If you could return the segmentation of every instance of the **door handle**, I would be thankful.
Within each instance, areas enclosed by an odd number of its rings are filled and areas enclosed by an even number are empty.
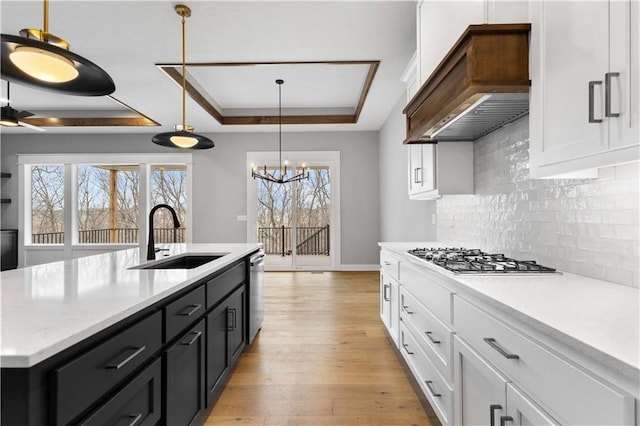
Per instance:
[[[594,89],[596,85],[602,85],[602,81],[589,81],[589,123],[601,123],[603,119],[596,119],[594,115],[594,97],[595,97],[594,93]]]
[[[605,117],[619,117],[621,113],[611,113],[611,77],[619,77],[620,73],[616,72],[609,72],[605,74]]]
[[[495,411],[498,410],[502,410],[502,406],[498,404],[493,404],[491,405],[490,406],[490,426],[495,426]]]
[[[500,419],[500,426],[505,426],[507,422],[511,422],[513,421],[513,417],[509,416],[501,416]]]
[[[425,381],[425,383],[430,393],[435,397],[439,397],[443,396],[439,393],[436,393],[433,388],[432,385],[433,382],[429,380],[427,381]]]
[[[383,299],[386,301],[391,301],[390,297],[388,295],[387,290],[389,290],[390,286],[385,284],[383,287]]]

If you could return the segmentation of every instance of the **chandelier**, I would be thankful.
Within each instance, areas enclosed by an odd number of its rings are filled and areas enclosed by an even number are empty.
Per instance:
[[[256,178],[272,182],[281,184],[303,180],[309,178],[309,171],[308,167],[305,174],[305,165],[302,163],[302,171],[298,174],[287,178],[287,167],[288,163],[285,159],[284,166],[282,162],[282,108],[281,93],[282,85],[284,82],[281,78],[274,81],[278,84],[279,92],[279,165],[278,172],[270,173],[266,165],[265,165],[263,169],[257,169],[252,163],[252,172],[251,176],[255,180]]]

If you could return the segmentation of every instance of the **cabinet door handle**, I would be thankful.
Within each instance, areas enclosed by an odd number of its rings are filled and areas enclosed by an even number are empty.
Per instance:
[[[433,333],[429,331],[425,331],[425,333],[431,342],[435,344],[439,344],[442,342],[438,340],[435,340],[432,336]]]
[[[422,179],[418,179],[418,172],[423,168],[419,167],[414,169],[414,183],[418,184],[421,183],[422,183]]]
[[[500,419],[500,426],[505,426],[507,422],[511,422],[513,421],[513,417],[509,416],[501,416]]]
[[[386,301],[391,301],[390,297],[388,295],[387,290],[391,289],[390,288],[390,285],[385,285],[387,284],[383,285],[383,299]]]
[[[413,313],[414,315],[414,312],[409,310],[410,308],[410,307],[406,305],[402,305],[403,310],[408,314],[412,315]]]
[[[594,89],[596,85],[602,85],[602,81],[590,81],[589,84],[589,123],[601,123],[603,119],[596,119],[594,116]]]
[[[407,349],[409,345],[404,343],[403,342],[403,347],[409,356],[410,355],[414,355],[414,352],[412,352]]]
[[[619,117],[621,113],[611,113],[611,77],[619,77],[620,74],[617,72],[609,72],[605,74],[605,117]]]
[[[128,348],[127,351],[133,350],[135,351],[122,360],[118,362],[118,360],[113,361],[109,363],[104,367],[107,369],[112,369],[119,370],[141,353],[146,349],[146,345],[138,348]]]
[[[231,314],[231,322],[230,331],[231,331],[235,330],[237,326],[236,309],[234,308],[228,308],[228,313]]]
[[[194,304],[189,306],[191,309],[188,311],[184,311],[179,314],[181,316],[190,316],[192,315],[202,307],[202,305],[200,304]]]
[[[490,346],[497,351],[506,358],[509,359],[519,359],[519,355],[510,353],[508,352],[498,345],[494,338],[484,338],[483,340]]]
[[[493,404],[491,405],[490,406],[490,426],[495,426],[495,411],[498,410],[502,410],[502,406],[498,404]]]
[[[427,387],[431,394],[435,397],[439,397],[443,396],[439,393],[436,393],[433,387],[433,382],[429,380],[427,381],[425,381],[425,383]]]
[[[201,331],[196,331],[198,332],[193,332],[188,334],[193,334],[194,336],[191,340],[187,341],[183,341],[179,344],[186,346],[190,346],[194,343],[201,337],[202,333]]]

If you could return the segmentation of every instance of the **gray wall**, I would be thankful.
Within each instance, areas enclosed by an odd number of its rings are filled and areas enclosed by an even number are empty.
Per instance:
[[[406,104],[406,98],[404,94],[397,102],[379,133],[380,161],[379,173],[380,187],[380,240],[388,242],[430,241],[436,241],[436,225],[432,225],[431,216],[436,213],[436,201],[427,201],[409,200],[407,170],[408,172],[408,147],[402,144],[406,134],[405,117],[401,112]]]
[[[599,179],[559,179],[529,180],[529,134],[528,117],[474,142],[474,168],[475,196],[446,196],[438,201],[438,240],[444,243],[480,248],[489,251],[498,251],[517,258],[536,260],[543,264],[566,271],[639,288],[639,171],[640,163],[635,163],[599,169]]]
[[[375,175],[378,158],[378,132],[325,132],[283,133],[283,149],[293,151],[341,151],[341,265],[374,265],[378,263],[379,219],[379,199],[378,182]],[[214,149],[201,151],[193,151],[193,210],[194,242],[246,242],[246,223],[237,221],[237,215],[246,215],[246,151],[267,151],[277,149],[277,133],[227,133],[207,135],[217,143]],[[16,154],[42,153],[118,153],[177,152],[170,149],[157,146],[150,142],[151,135],[137,134],[97,134],[75,135],[47,134],[5,135],[1,139],[2,171],[10,172],[17,176]],[[1,224],[3,228],[17,228],[18,223],[17,210],[18,203],[2,206]],[[2,184],[2,196],[17,199],[17,179],[13,178]]]

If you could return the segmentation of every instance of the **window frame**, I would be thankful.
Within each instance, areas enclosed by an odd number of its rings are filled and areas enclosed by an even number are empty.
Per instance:
[[[19,266],[34,264],[28,261],[30,251],[61,251],[63,255],[57,253],[49,255],[50,260],[70,259],[89,254],[93,251],[97,253],[134,247],[145,247],[148,230],[148,213],[151,208],[151,167],[159,165],[185,165],[187,176],[186,231],[185,240],[187,244],[192,241],[193,205],[192,195],[193,155],[189,153],[174,153],[170,154],[154,153],[139,154],[109,153],[97,153],[93,154],[18,154],[18,184],[20,197],[18,205],[19,253]],[[101,244],[78,244],[78,230],[77,222],[78,194],[77,169],[79,165],[138,165],[140,176],[138,223],[139,227],[137,244],[121,244],[117,243]],[[64,166],[64,244],[32,244],[31,239],[31,165]]]

